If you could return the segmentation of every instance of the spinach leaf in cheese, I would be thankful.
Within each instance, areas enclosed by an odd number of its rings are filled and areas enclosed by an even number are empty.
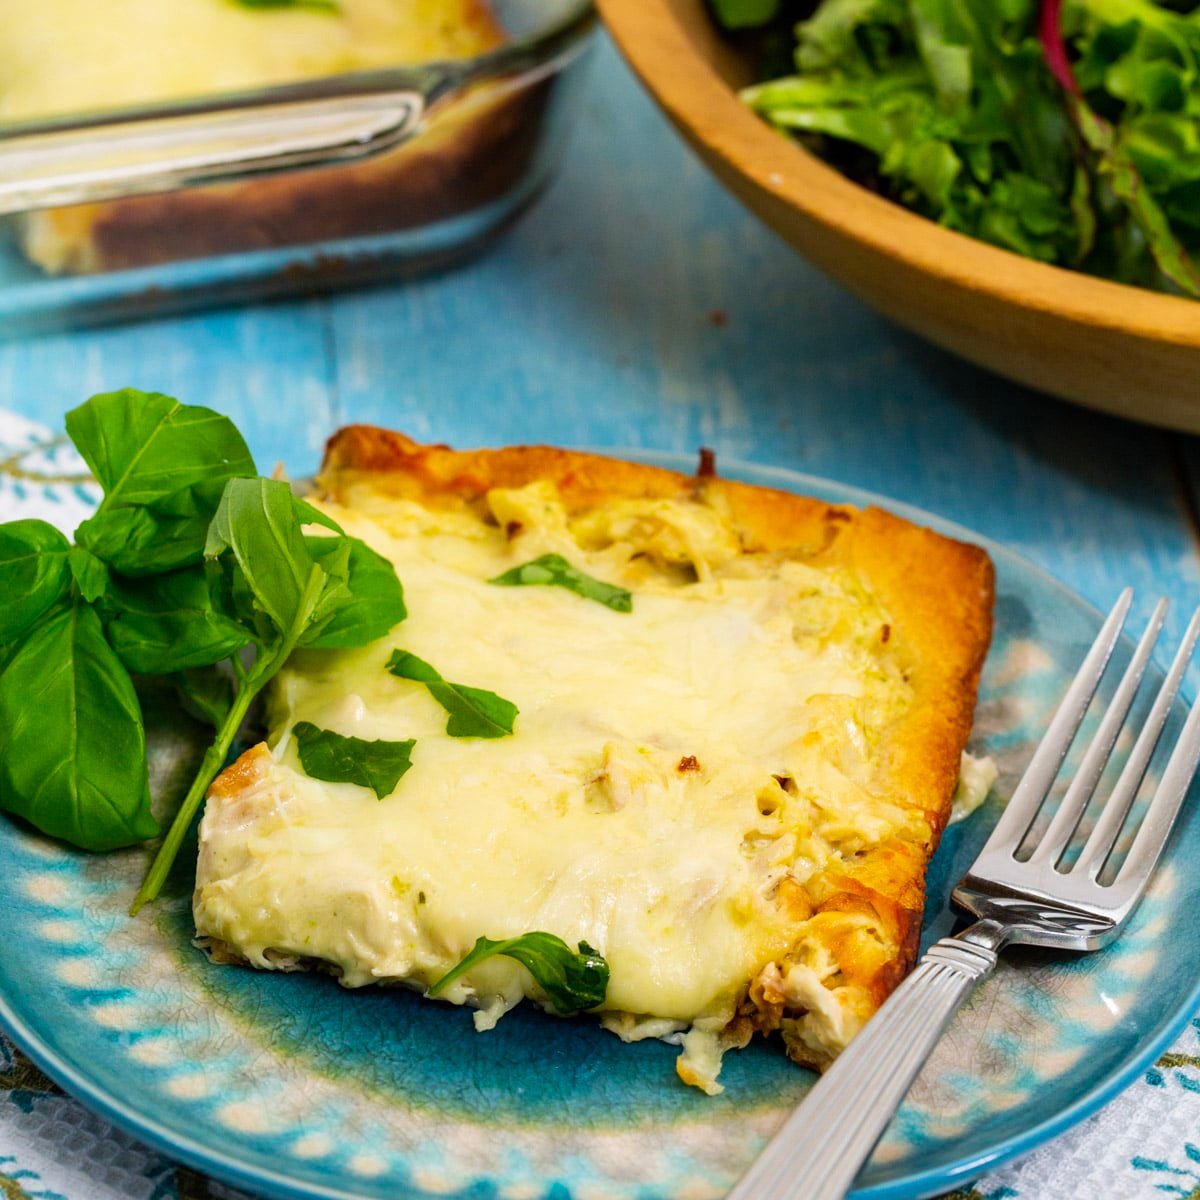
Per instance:
[[[411,765],[411,753],[416,741],[411,739],[401,741],[369,740],[341,735],[308,722],[299,722],[293,728],[301,764],[309,777],[329,782],[348,782],[372,790],[380,800],[390,794]]]
[[[557,1014],[566,1015],[596,1007],[605,1000],[610,971],[605,959],[582,940],[576,953],[557,935],[539,931],[504,940],[494,940],[480,936],[471,951],[453,968],[430,987],[427,994],[433,997],[481,962],[498,955],[513,958],[527,968]]]
[[[431,665],[408,651],[396,650],[385,667],[394,676],[424,684],[432,696],[450,714],[445,731],[452,737],[498,738],[512,734],[514,721],[519,711],[516,705],[492,692],[446,681]]]
[[[627,590],[594,578],[570,564],[562,555],[550,553],[514,568],[490,580],[492,584],[502,586],[519,586],[538,585],[563,587],[586,599],[594,600],[618,612],[627,613],[632,612],[632,595]]]

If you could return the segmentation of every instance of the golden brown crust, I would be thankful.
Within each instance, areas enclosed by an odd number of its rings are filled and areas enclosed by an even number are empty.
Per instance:
[[[401,434],[362,425],[339,431],[328,444],[319,484],[326,498],[351,505],[360,487],[434,506],[478,508],[492,487],[518,487],[539,479],[554,482],[570,514],[619,498],[699,498],[727,513],[745,550],[787,553],[819,566],[843,566],[868,588],[891,619],[880,635],[901,657],[913,701],[886,733],[872,790],[926,818],[929,838],[919,845],[896,837],[868,850],[817,880],[817,903],[798,907],[797,920],[817,919],[836,960],[841,983],[866,999],[863,1019],[877,1008],[914,963],[923,912],[926,865],[946,824],[971,723],[980,673],[992,632],[993,568],[986,553],[874,508],[857,509],[705,475],[693,477],[651,466],[543,446],[458,452],[443,445],[422,446]],[[782,994],[769,979],[757,984],[741,1014],[765,1030],[780,1025]],[[798,1059],[823,1068],[832,1057],[789,1039],[789,1052]],[[864,934],[854,914],[864,914],[889,945]]]

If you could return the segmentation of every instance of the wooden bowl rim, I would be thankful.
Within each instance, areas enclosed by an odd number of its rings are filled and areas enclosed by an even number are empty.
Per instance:
[[[763,192],[845,237],[923,273],[1010,304],[1057,315],[1067,320],[1160,342],[1200,347],[1200,301],[1163,294],[1032,260],[947,229],[855,183],[776,130],[751,111],[696,48],[668,0],[596,0],[606,24],[634,71],[671,117],[693,139]]]

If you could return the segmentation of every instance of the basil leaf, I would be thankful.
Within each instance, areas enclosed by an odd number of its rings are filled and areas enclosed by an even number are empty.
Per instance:
[[[213,664],[228,658],[250,642],[250,633],[238,623],[214,607],[203,567],[196,566],[140,580],[112,579],[104,604],[108,640],[128,670],[136,674],[167,674]]]
[[[227,478],[220,476],[179,489],[148,505],[109,508],[104,506],[76,530],[76,540],[121,573],[132,576],[152,574],[198,563],[202,560],[208,529],[220,500]]]
[[[72,575],[83,599],[90,603],[94,602],[107,590],[109,575],[105,563],[83,547],[73,545],[68,554],[68,561]]]
[[[234,594],[249,598],[258,611],[265,615],[280,633],[306,623],[311,613],[301,613],[302,599],[315,566],[303,535],[290,487],[286,482],[257,478],[231,480],[226,484],[205,545],[205,557],[214,561],[229,551],[238,571],[230,583]]]
[[[305,536],[305,544],[310,547],[310,554],[316,562],[317,552],[313,543],[323,540],[332,543],[332,547],[325,550],[318,567],[323,577],[320,596],[299,643],[306,646],[320,640],[326,627],[339,612],[343,612],[353,599],[349,584],[349,572],[350,548],[348,540],[344,537],[325,539]]]
[[[532,932],[505,940],[493,940],[483,937],[478,938],[473,949],[453,968],[430,987],[426,995],[436,996],[450,984],[477,965],[496,955],[513,958],[526,967],[556,1012],[565,1015],[596,1007],[604,1001],[610,974],[609,968],[604,958],[583,941],[578,944],[578,953],[572,951],[562,939],[547,932]]]
[[[215,665],[169,674],[166,679],[177,695],[184,710],[195,719],[219,730],[229,715],[234,700],[232,682],[229,676]]]
[[[381,740],[369,741],[323,729],[309,722],[299,722],[292,728],[303,770],[312,778],[332,782],[347,782],[372,790],[380,801],[390,794],[411,765],[411,753],[416,740],[391,741]]]
[[[540,585],[563,587],[586,599],[594,600],[618,612],[627,613],[632,612],[632,597],[630,591],[596,579],[572,566],[562,555],[551,553],[509,570],[488,582],[502,586],[517,586]]]
[[[387,670],[396,677],[423,683],[433,697],[449,714],[446,731],[452,737],[496,738],[513,734],[513,722],[519,711],[515,705],[491,692],[448,682],[429,664],[410,652],[395,650],[386,665]]]
[[[344,535],[344,530],[334,519],[323,512],[307,501],[299,497],[294,497],[294,503],[298,517],[302,525],[316,524],[340,535]]]
[[[255,474],[255,465],[240,433],[229,419],[201,406],[187,406],[166,395],[128,389],[97,395],[66,415],[66,430],[105,492],[102,508],[152,504],[197,484]]]
[[[99,616],[90,606],[78,604],[52,615],[25,640],[0,676],[0,808],[21,816],[43,832],[89,850],[103,851],[136,844],[159,833],[150,809],[144,728],[135,692],[126,670],[105,640]]]
[[[306,541],[311,555],[328,574],[333,574],[334,554],[338,545],[349,546],[346,581],[348,597],[316,635],[302,643],[307,646],[325,649],[363,646],[384,636],[407,616],[402,586],[391,563],[358,539],[346,537],[341,538],[307,537]]]
[[[63,534],[45,521],[26,519],[0,525],[0,610],[0,645],[23,636],[56,603],[68,594],[72,577],[68,558],[70,546]]]
[[[67,431],[106,493],[98,511],[78,528],[75,540],[121,572],[137,576],[200,562],[207,530],[227,479],[255,475],[254,463],[238,430],[228,419],[203,407],[183,405],[169,396],[129,389],[95,396],[66,416]]]

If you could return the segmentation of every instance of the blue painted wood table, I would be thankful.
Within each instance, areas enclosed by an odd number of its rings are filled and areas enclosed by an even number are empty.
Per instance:
[[[92,392],[133,384],[213,406],[236,419],[261,464],[280,459],[293,475],[312,472],[328,431],[349,421],[370,421],[464,446],[534,440],[578,446],[684,451],[709,445],[721,459],[745,459],[826,476],[935,511],[1015,548],[1097,605],[1106,606],[1124,583],[1136,586],[1142,616],[1158,592],[1172,597],[1169,631],[1177,638],[1200,595],[1195,486],[1200,460],[1194,440],[1108,419],[1034,395],[952,359],[891,326],[821,276],[742,211],[683,149],[607,44],[602,44],[564,173],[542,203],[486,257],[441,277],[376,290],[0,344],[0,405],[57,428],[65,411]],[[1125,1174],[1095,1173],[1110,1136],[1097,1137],[1105,1112],[1023,1165],[984,1179],[980,1194],[1036,1200],[1200,1194],[1200,1032],[1191,1043],[1133,1088],[1151,1088],[1175,1071],[1194,1132],[1154,1158],[1124,1152]],[[165,1179],[154,1196],[202,1195],[187,1173]],[[0,1192],[41,1196],[34,1182],[5,1181],[7,1147],[0,1145]],[[1119,1133],[1126,1135],[1139,1110],[1126,1094]]]

